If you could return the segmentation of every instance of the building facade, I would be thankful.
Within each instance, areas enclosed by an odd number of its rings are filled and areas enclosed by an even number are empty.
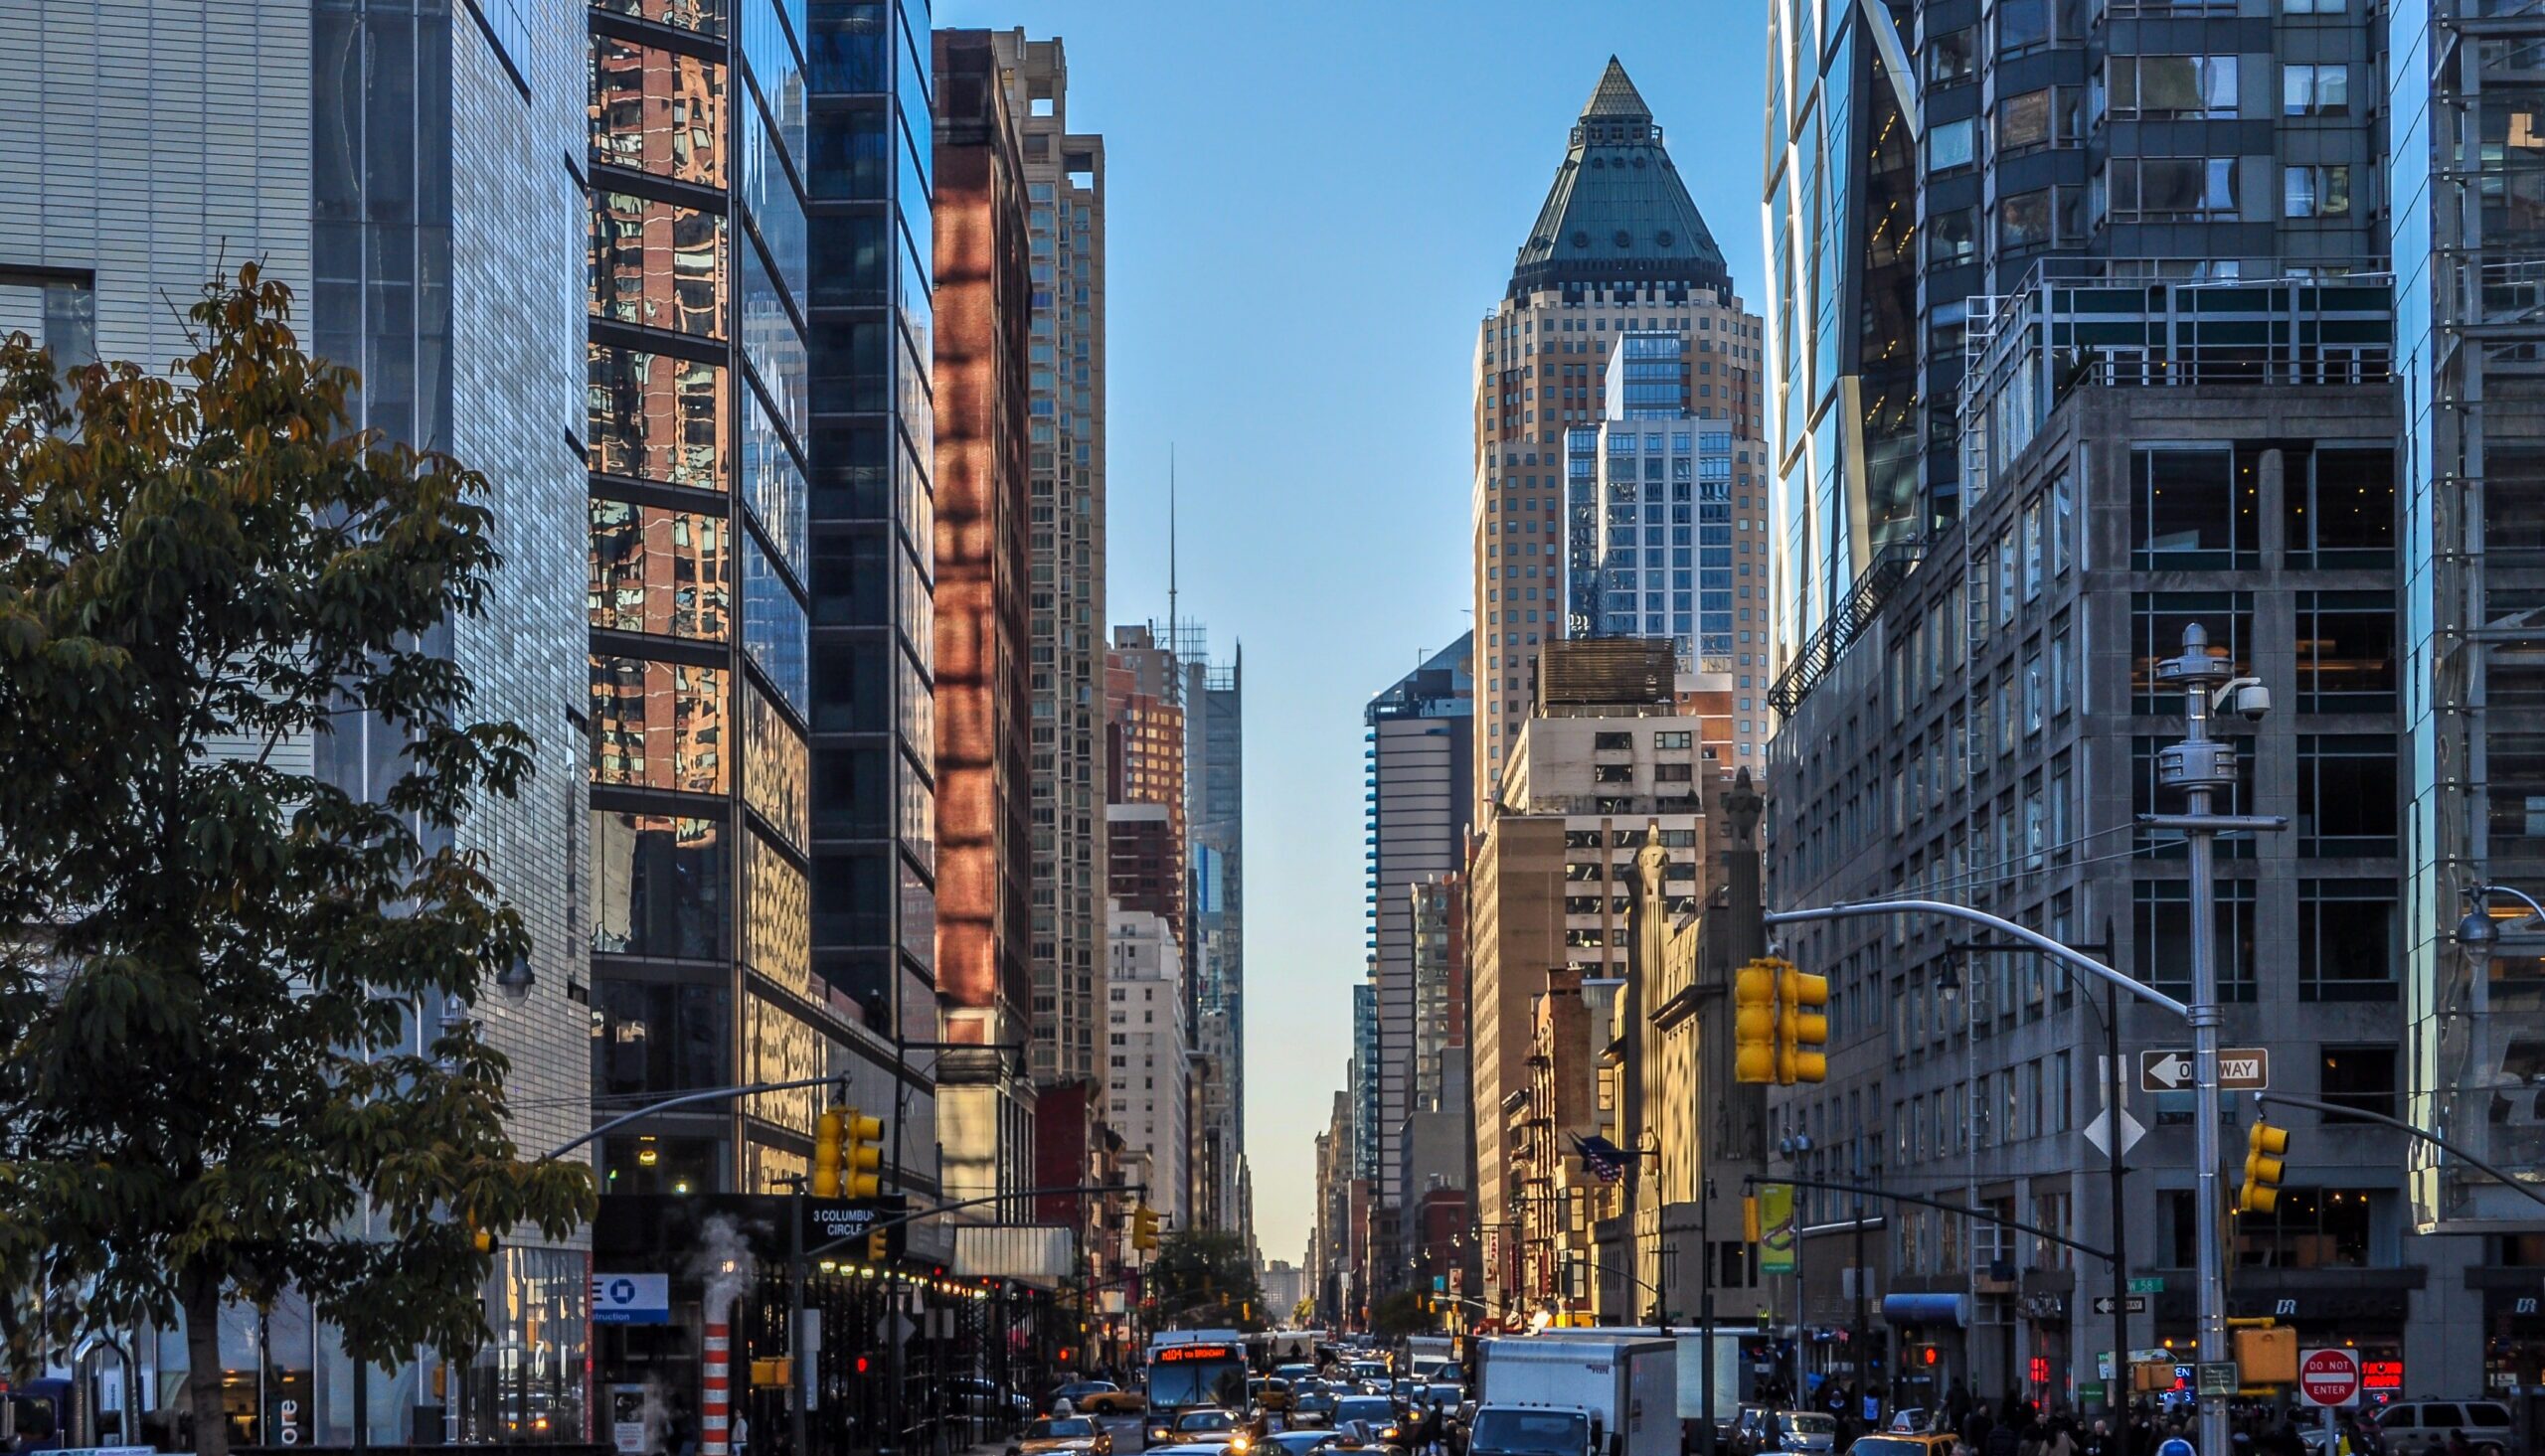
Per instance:
[[[1667,331],[1682,339],[1686,411],[1759,436],[1760,327],[1740,306],[1720,251],[1676,172],[1648,106],[1612,57],[1572,131],[1567,152],[1501,298],[1480,326],[1474,358],[1473,617],[1484,629],[1469,651],[1476,692],[1474,763],[1479,814],[1491,796],[1529,713],[1535,668],[1542,646],[1565,635],[1564,562],[1568,537],[1565,431],[1606,418],[1612,342],[1622,330]],[[1744,628],[1735,621],[1732,665],[1764,686],[1767,656],[1764,619]]]
[[[1472,813],[1472,679],[1469,669],[1470,633],[1438,652],[1371,700],[1364,710],[1366,883],[1369,954],[1367,976],[1376,1006],[1375,1052],[1369,1071],[1375,1082],[1376,1200],[1383,1243],[1407,1201],[1401,1146],[1406,1121],[1417,1106],[1416,1083],[1425,1074],[1412,887],[1457,872],[1463,862]]]
[[[1188,621],[1179,629],[1178,660],[1185,717],[1187,860],[1187,963],[1194,983],[1195,1041],[1202,1086],[1195,1132],[1197,1224],[1252,1235],[1251,1184],[1244,1141],[1245,1103],[1244,690],[1242,646],[1226,664],[1211,662],[1202,629]]]
[[[1123,1140],[1125,1167],[1138,1170],[1127,1180],[1146,1183],[1145,1205],[1163,1214],[1170,1229],[1190,1228],[1191,1067],[1192,1046],[1186,1032],[1185,1006],[1188,996],[1180,946],[1164,918],[1151,912],[1118,907],[1111,914],[1107,971],[1108,1076],[1108,1122]]]
[[[1028,211],[1030,286],[1028,487],[1032,827],[1031,906],[1032,1074],[1045,1085],[1100,1076],[1106,931],[1104,806],[1106,410],[1105,405],[1105,186],[1103,138],[1070,129],[1067,58],[1062,40],[1030,41],[1021,29],[995,37],[1011,114],[1020,130]]]
[[[1029,1042],[1030,723],[1027,529],[1029,280],[1022,154],[990,32],[941,30],[934,33],[935,475],[934,552],[937,1039],[948,1044],[935,1058],[946,1193],[958,1201],[1033,1187],[1033,1094],[1025,1057],[1009,1052]]]

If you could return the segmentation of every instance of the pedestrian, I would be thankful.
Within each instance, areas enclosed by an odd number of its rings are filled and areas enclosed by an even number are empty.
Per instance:
[[[2020,1408],[2009,1408],[2007,1421],[1992,1426],[1979,1446],[1981,1456],[2024,1456],[2023,1449],[2026,1432],[2016,1423],[2021,1417]]]
[[[2108,1418],[2098,1417],[2092,1422],[2081,1443],[2083,1456],[2115,1456]]]
[[[2463,1430],[2460,1428],[2453,1428],[2447,1440],[2447,1456],[2472,1456],[2472,1450]]]

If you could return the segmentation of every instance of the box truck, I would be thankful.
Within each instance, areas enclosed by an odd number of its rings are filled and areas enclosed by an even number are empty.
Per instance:
[[[1476,1405],[1467,1433],[1469,1456],[1677,1456],[1682,1444],[1676,1389],[1677,1345],[1671,1339],[1635,1337],[1597,1338],[1576,1331],[1561,1339],[1522,1336],[1484,1340],[1478,1347]]]

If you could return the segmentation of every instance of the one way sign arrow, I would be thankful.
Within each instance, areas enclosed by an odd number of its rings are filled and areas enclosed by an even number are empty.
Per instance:
[[[2163,1051],[2142,1051],[2140,1054],[2140,1083],[2143,1091],[2152,1092],[2180,1090],[2192,1084],[2194,1073],[2193,1059],[2188,1052],[2167,1050]]]

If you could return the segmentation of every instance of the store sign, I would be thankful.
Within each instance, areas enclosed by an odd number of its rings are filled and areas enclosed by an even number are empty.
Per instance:
[[[640,1325],[665,1325],[670,1323],[669,1275],[660,1273],[619,1273],[595,1272],[591,1278],[592,1320],[595,1324]]]
[[[2404,1387],[2405,1366],[2402,1360],[2366,1360],[2361,1362],[2361,1388],[2367,1391],[2400,1392]]]

